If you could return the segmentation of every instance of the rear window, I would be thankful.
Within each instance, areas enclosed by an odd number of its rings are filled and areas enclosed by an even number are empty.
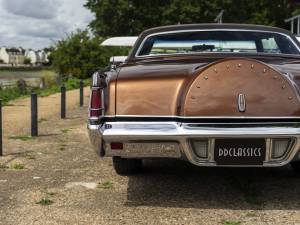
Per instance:
[[[293,54],[300,54],[298,49],[288,36],[282,34],[269,32],[247,31],[204,31],[176,32],[153,35],[147,38],[144,42],[138,54],[140,56],[168,54],[212,53],[225,53],[229,52],[234,53],[258,53]]]

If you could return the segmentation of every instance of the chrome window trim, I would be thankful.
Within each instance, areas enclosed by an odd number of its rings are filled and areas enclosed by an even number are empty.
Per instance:
[[[294,45],[298,50],[300,53],[300,49],[296,43],[291,37],[291,36],[284,33],[279,32],[275,31],[269,31],[246,29],[230,29],[221,28],[217,29],[199,29],[183,30],[160,32],[150,34],[145,37],[139,46],[135,54],[135,58],[154,58],[158,56],[165,56],[184,55],[197,55],[200,53],[191,53],[185,54],[187,53],[167,54],[145,55],[139,55],[140,52],[146,40],[150,37],[157,35],[165,34],[180,33],[190,32],[209,31],[239,31],[254,32],[269,33],[273,33],[282,35],[287,37]],[[216,54],[220,54],[220,55],[224,54],[228,54],[229,53],[215,52],[213,53]],[[271,53],[260,53],[262,54],[257,54],[260,55],[268,55]],[[277,54],[280,55],[294,55],[292,54]],[[203,52],[200,54],[213,54],[211,53],[203,53]],[[236,53],[238,55],[242,53]]]

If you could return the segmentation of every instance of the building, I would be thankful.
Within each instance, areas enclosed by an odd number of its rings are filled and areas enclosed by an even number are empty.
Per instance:
[[[25,51],[25,57],[29,59],[30,59],[30,63],[33,64],[37,64],[39,60],[38,58],[38,54],[36,53],[37,52],[31,49],[29,49]]]
[[[33,51],[35,50],[29,49],[25,51],[25,57],[30,59],[31,64],[35,65],[39,65],[49,62],[48,57],[50,53],[46,52],[43,50]]]
[[[14,65],[24,64],[24,61],[25,57],[23,53],[24,52],[23,49],[19,48],[9,48],[4,47],[0,48],[0,60],[4,62],[3,63]]]
[[[48,58],[51,52],[50,51],[40,50],[34,51],[36,50],[28,49],[26,50],[21,47],[17,48],[11,48],[4,47],[0,48],[0,63],[8,64],[14,66],[19,65],[23,65],[25,61],[24,60],[28,58],[29,60],[30,58],[30,64],[33,65],[41,65],[46,64],[49,62]]]

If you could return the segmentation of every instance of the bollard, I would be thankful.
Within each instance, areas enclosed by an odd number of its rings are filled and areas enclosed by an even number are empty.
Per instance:
[[[38,109],[37,94],[33,92],[31,94],[31,136],[33,137],[38,136]]]
[[[66,89],[64,85],[62,85],[61,88],[61,119],[65,119],[66,117]]]
[[[0,99],[0,156],[3,156],[3,148],[2,137],[3,139],[2,130],[2,102]]]
[[[84,103],[84,92],[83,88],[84,84],[83,86],[83,80],[80,80],[80,107],[82,107]]]

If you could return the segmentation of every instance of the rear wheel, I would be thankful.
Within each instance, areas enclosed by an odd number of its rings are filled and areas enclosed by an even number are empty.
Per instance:
[[[117,174],[122,175],[130,175],[135,174],[141,171],[142,167],[142,160],[140,159],[129,159],[118,157],[113,157],[113,166]]]
[[[297,162],[291,162],[291,166],[296,173],[300,175],[300,161],[295,161]]]

